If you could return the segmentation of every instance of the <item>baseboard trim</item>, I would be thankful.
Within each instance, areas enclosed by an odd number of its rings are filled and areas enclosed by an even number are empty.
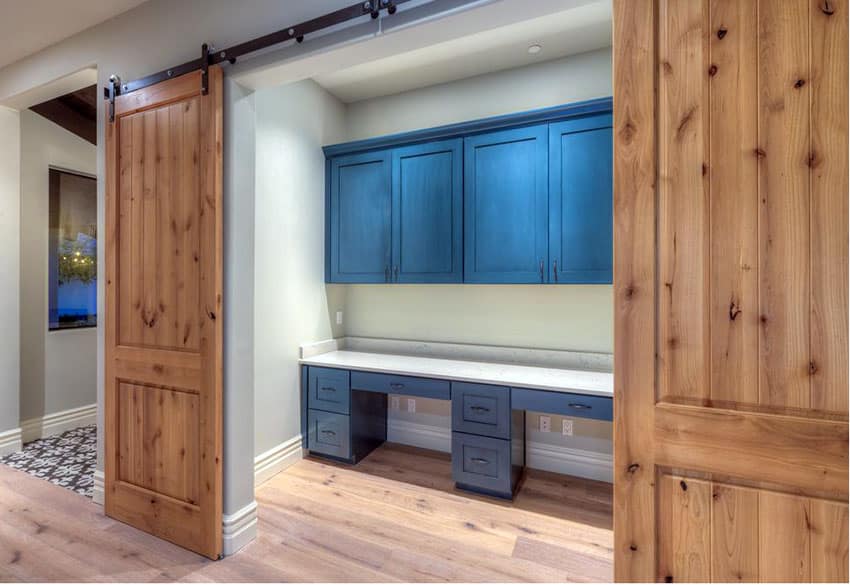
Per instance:
[[[95,504],[104,505],[105,497],[105,475],[103,470],[96,469],[94,473],[92,500]]]
[[[22,440],[24,444],[34,440],[57,434],[83,426],[96,424],[97,414],[97,403],[88,405],[22,421],[21,426]]]
[[[237,552],[257,537],[257,527],[258,517],[256,500],[252,502],[233,514],[222,516],[222,555],[226,557],[231,555]]]
[[[15,428],[7,431],[0,432],[0,457],[22,450],[22,428]]]
[[[300,434],[254,457],[254,482],[255,488],[298,461],[303,457],[302,448],[302,437]]]
[[[571,448],[552,444],[528,441],[526,445],[526,467],[579,477],[613,483],[613,455]],[[388,425],[388,441],[439,451],[447,452],[451,451],[451,431],[447,428],[399,420],[389,420]]]

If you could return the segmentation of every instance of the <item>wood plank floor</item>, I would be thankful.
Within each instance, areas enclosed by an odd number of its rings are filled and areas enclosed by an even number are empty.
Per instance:
[[[386,443],[354,468],[307,458],[258,488],[259,538],[236,555],[214,563],[103,516],[101,507],[81,496],[0,464],[0,581],[349,581],[361,582],[424,581],[549,581],[610,581],[612,577],[612,498],[610,484],[533,471],[528,474],[514,503],[454,491],[448,455]]]

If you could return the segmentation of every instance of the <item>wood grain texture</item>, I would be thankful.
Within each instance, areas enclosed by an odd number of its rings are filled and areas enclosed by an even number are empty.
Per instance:
[[[195,73],[117,98],[115,122],[107,122],[106,253],[105,511],[109,515],[216,559],[221,551],[222,455],[221,370],[222,338],[222,224],[221,207],[222,107],[220,67],[210,68],[210,92],[201,96],[199,75]]]
[[[670,395],[708,398],[710,394],[707,280],[708,276],[709,214],[708,179],[709,131],[708,82],[708,0],[664,0],[659,3],[658,61],[658,268],[659,272],[658,343],[659,374],[658,392],[661,397]]]
[[[758,538],[758,525],[759,511],[757,490],[719,484],[713,484],[712,491],[711,535],[711,580],[718,582],[757,582],[759,573]]]
[[[839,503],[820,500],[812,500],[810,522],[811,534],[811,562],[812,580],[816,582],[848,582],[848,514],[848,505],[844,503]]]
[[[707,172],[710,182],[710,324],[711,354],[710,393],[712,401],[725,400],[746,403],[758,403],[759,300],[758,289],[759,259],[758,232],[758,158],[755,153],[758,146],[758,3],[733,0],[710,0],[710,27],[706,32],[710,42],[709,93],[710,149]]]
[[[463,494],[454,490],[449,459],[445,454],[385,444],[356,467],[338,466],[311,460],[302,461],[258,487],[258,538],[237,554],[216,563],[102,515],[100,508],[81,496],[18,471],[0,465],[0,485],[4,504],[0,509],[0,580],[51,581],[334,582],[568,582],[606,582],[612,579],[611,485],[543,472],[530,472],[514,503]]]
[[[811,582],[811,543],[809,527],[811,502],[806,498],[762,491],[759,494],[759,578],[761,582]]]
[[[652,426],[656,393],[654,335],[648,335],[656,326],[655,222],[656,156],[654,77],[657,65],[655,51],[655,2],[651,0],[613,0],[614,46],[613,80],[614,102],[614,413],[614,473],[615,579],[619,581],[652,581],[656,572],[655,477],[652,435],[645,430]]]
[[[846,0],[811,0],[809,4],[811,28],[811,151],[810,155],[811,215],[811,408],[820,410],[842,412],[846,417],[848,409],[848,104],[848,5]]]
[[[711,483],[678,476],[662,475],[659,479],[659,533],[664,535],[659,544],[659,579],[666,581],[706,582],[711,580],[711,514],[712,502]]]

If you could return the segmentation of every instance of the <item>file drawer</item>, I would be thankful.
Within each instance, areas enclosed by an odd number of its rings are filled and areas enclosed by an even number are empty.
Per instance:
[[[308,414],[308,431],[307,435],[308,449],[315,452],[347,460],[351,458],[350,425],[349,416],[340,414],[321,411],[311,409]]]
[[[519,457],[512,448],[512,441],[457,432],[452,432],[452,464],[453,478],[459,488],[511,499],[522,469],[522,461],[513,461]]]

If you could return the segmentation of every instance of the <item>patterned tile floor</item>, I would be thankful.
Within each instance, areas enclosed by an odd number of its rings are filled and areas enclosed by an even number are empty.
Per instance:
[[[71,490],[90,498],[92,497],[96,459],[96,425],[90,425],[27,443],[21,451],[0,458],[0,463],[7,465]]]

